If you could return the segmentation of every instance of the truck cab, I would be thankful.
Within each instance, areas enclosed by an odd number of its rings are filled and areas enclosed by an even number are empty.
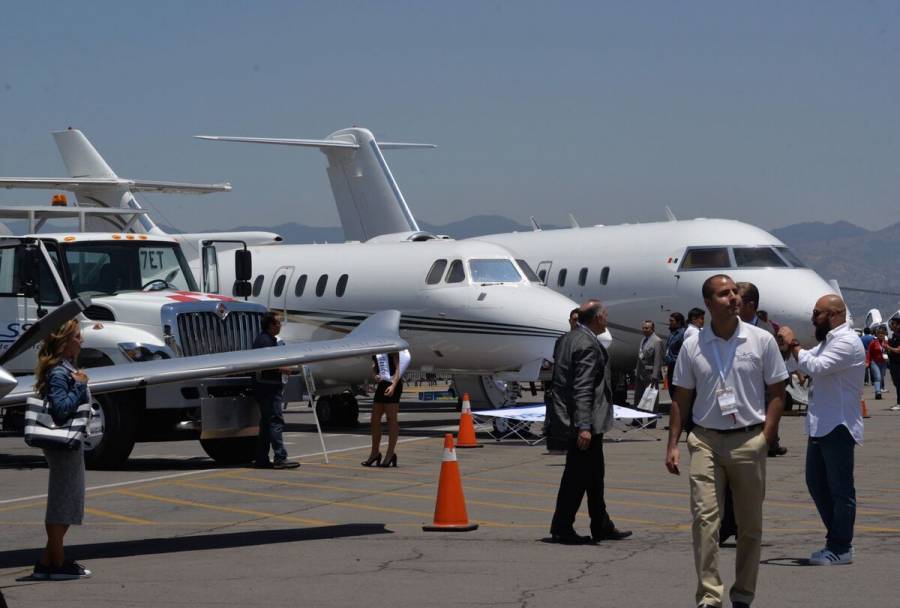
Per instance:
[[[87,295],[92,303],[80,316],[84,341],[78,365],[88,369],[94,367],[248,349],[259,332],[264,306],[227,296],[200,293],[177,240],[164,235],[124,232],[113,233],[83,232],[78,230],[41,233],[36,229],[25,235],[0,237],[0,350],[8,348],[29,325],[52,309],[73,298]],[[245,376],[161,385],[94,397],[92,432],[86,447],[86,461],[94,467],[114,467],[128,458],[135,441],[177,437],[198,437],[207,453],[219,462],[245,462],[252,459],[258,427],[258,410],[252,398],[252,377]],[[7,363],[7,370],[16,375],[33,374],[38,350],[37,346]],[[28,228],[39,229],[46,222],[77,210],[32,209]],[[21,218],[22,208],[16,207],[14,212],[0,208],[0,218]],[[140,215],[144,211],[103,209],[104,213]]]

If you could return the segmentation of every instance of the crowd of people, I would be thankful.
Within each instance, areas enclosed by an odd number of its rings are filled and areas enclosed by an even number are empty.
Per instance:
[[[671,400],[665,467],[672,474],[681,475],[680,437],[684,431],[690,460],[688,468],[694,559],[697,578],[695,601],[700,608],[721,607],[725,590],[718,568],[718,553],[725,531],[736,538],[735,580],[728,593],[733,607],[748,607],[755,597],[761,548],[767,457],[785,454],[777,435],[785,399],[785,386],[793,373],[814,382],[807,413],[806,485],[827,531],[824,546],[810,555],[810,565],[852,564],[856,500],[853,476],[855,446],[863,440],[863,423],[859,405],[866,369],[879,396],[888,366],[896,388],[900,369],[900,317],[891,318],[891,339],[881,327],[859,338],[847,321],[847,310],[839,295],[823,295],[810,313],[818,346],[803,350],[792,328],[774,324],[759,307],[760,293],[752,283],[736,283],[724,273],[707,278],[701,292],[706,308],[670,314],[668,338],[663,343],[650,319],[642,323],[635,375],[635,404],[657,409],[658,399],[650,398],[666,373]],[[571,330],[555,342],[552,381],[547,392],[549,445],[564,451],[566,457],[550,528],[552,542],[578,544],[626,540],[633,532],[616,528],[605,504],[603,438],[613,425],[613,406],[606,308],[597,300],[589,300],[570,313]],[[69,526],[81,524],[84,512],[84,451],[44,450],[50,471],[46,518],[47,544],[33,571],[35,579],[58,579],[90,577],[90,570],[64,556],[63,539]],[[81,343],[78,321],[69,321],[44,341],[38,359],[35,390],[48,404],[55,421],[65,421],[79,404],[90,400],[87,374],[75,366]],[[398,408],[409,352],[375,356],[373,370],[378,383],[373,402],[371,451],[363,466],[397,466]],[[260,432],[255,467],[280,469],[298,467],[300,463],[289,459],[283,443],[283,385],[290,368],[258,372],[255,393],[260,406]],[[254,348],[278,346],[281,318],[277,313],[265,314]],[[575,529],[576,514],[587,495],[590,535],[581,536]],[[381,452],[381,416],[388,420],[388,445],[385,457]]]
[[[753,283],[735,283],[727,274],[710,276],[701,289],[706,310],[691,309],[687,323],[682,313],[671,313],[668,338],[664,346],[649,319],[643,325],[635,372],[635,403],[647,405],[643,392],[658,386],[662,376],[661,360],[665,362],[671,403],[665,465],[670,474],[681,475],[680,436],[686,431],[694,561],[697,578],[695,601],[699,608],[721,608],[726,591],[717,565],[723,527],[731,526],[736,540],[735,580],[728,593],[732,607],[747,608],[755,599],[761,550],[767,457],[787,453],[779,443],[778,428],[784,407],[786,384],[794,373],[816,384],[807,411],[806,485],[826,529],[825,545],[811,554],[807,563],[818,566],[849,564],[855,559],[852,540],[857,505],[853,477],[855,446],[863,440],[863,423],[859,404],[867,362],[864,348],[847,320],[847,310],[840,296],[827,293],[818,300],[810,315],[818,346],[803,350],[792,328],[775,324],[759,307],[760,295]],[[548,409],[550,439],[565,447],[566,459],[550,529],[551,540],[558,543],[582,544],[629,538],[632,532],[619,530],[613,523],[603,498],[604,480],[603,434],[612,427],[609,355],[599,337],[606,330],[608,312],[599,301],[589,300],[573,313],[573,329],[556,343]],[[579,535],[574,526],[577,510],[587,494],[590,536]],[[884,346],[887,353],[900,355],[894,339]],[[900,332],[900,319],[892,320],[896,334]]]

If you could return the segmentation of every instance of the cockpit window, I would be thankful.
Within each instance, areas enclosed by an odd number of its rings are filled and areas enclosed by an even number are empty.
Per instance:
[[[426,279],[426,285],[433,285],[439,283],[443,275],[447,265],[447,259],[437,259],[434,263],[428,273]]]
[[[788,267],[782,258],[778,256],[774,250],[769,247],[735,247],[733,250],[735,261],[738,268],[743,268],[784,267]]]
[[[518,282],[522,282],[522,277],[515,265],[508,259],[473,259],[468,262],[471,275],[472,281],[476,283],[495,283]]]
[[[465,271],[461,260],[457,259],[452,261],[446,279],[446,283],[457,283],[465,281]]]
[[[798,268],[805,268],[807,267],[798,256],[794,253],[787,247],[776,247],[777,251],[781,254],[781,256],[789,262],[793,267]]]
[[[517,259],[516,261],[521,270],[524,274],[528,281],[538,283],[542,282],[542,279],[538,277],[524,259]]]
[[[680,268],[682,270],[713,269],[727,269],[731,267],[730,261],[727,248],[723,247],[690,248],[684,255]]]

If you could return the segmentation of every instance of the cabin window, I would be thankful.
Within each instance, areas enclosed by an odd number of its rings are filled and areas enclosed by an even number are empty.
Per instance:
[[[541,283],[546,284],[547,270],[545,269],[541,269],[538,273],[538,277]]]
[[[273,296],[277,298],[281,296],[284,290],[284,286],[287,279],[286,275],[280,275],[276,280],[273,292]]]
[[[349,277],[348,274],[344,274],[339,277],[336,286],[336,296],[341,297],[344,295],[347,285]]]
[[[680,268],[682,270],[717,269],[727,269],[731,267],[731,263],[727,248],[723,247],[702,247],[689,249],[684,256]]]
[[[472,281],[476,283],[492,283],[521,282],[522,277],[517,268],[510,259],[471,259],[468,263]]]
[[[308,277],[307,278],[307,274],[302,274],[298,279],[294,291],[295,297],[301,297],[304,292]]]
[[[264,281],[264,275],[260,274],[256,278],[253,284],[252,293],[253,297],[257,297],[260,295]]]
[[[320,276],[317,282],[315,292],[317,297],[322,297],[324,294],[327,285],[328,277],[327,273]]]
[[[579,273],[578,284],[579,286],[583,286],[586,284],[588,272],[588,268],[582,268]]]
[[[542,282],[543,279],[538,277],[533,270],[524,259],[517,259],[516,262],[528,281],[537,283],[538,282]]]
[[[565,285],[567,273],[567,269],[564,268],[559,271],[557,279],[557,283],[558,287],[564,287]]]
[[[786,261],[790,263],[792,267],[799,268],[807,268],[806,264],[802,262],[802,261],[796,254],[786,247],[776,247],[777,250]]]
[[[439,283],[443,275],[447,265],[447,259],[438,259],[433,264],[426,277],[426,284],[431,285]]]
[[[602,268],[600,276],[600,285],[607,285],[610,271],[610,267],[607,266]]]
[[[465,271],[461,260],[457,259],[458,260],[453,260],[448,271],[446,279],[446,283],[457,283],[465,281]]]

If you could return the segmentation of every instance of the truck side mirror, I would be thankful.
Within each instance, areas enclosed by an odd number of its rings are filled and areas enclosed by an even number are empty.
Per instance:
[[[235,281],[233,288],[233,296],[247,298],[251,295],[252,289],[251,283],[248,281]]]
[[[24,297],[37,300],[40,292],[40,278],[41,256],[40,252],[37,247],[27,244],[24,248],[24,262],[21,268],[22,275],[21,280],[21,287]]]
[[[237,281],[245,282],[250,280],[252,276],[252,255],[250,251],[246,249],[239,249],[235,251],[235,277]]]

